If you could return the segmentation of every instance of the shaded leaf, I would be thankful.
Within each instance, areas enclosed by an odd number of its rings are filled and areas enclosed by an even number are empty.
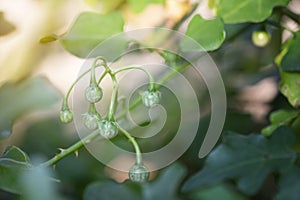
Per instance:
[[[20,193],[20,189],[18,183],[18,179],[23,170],[30,167],[29,159],[27,155],[20,149],[16,147],[12,146],[11,147],[7,147],[4,152],[0,157],[0,188],[3,190],[8,191],[14,193]]]
[[[116,12],[105,14],[101,14],[90,12],[82,12],[78,17],[70,29],[67,34],[60,38],[60,41],[64,48],[71,53],[79,57],[83,57],[83,58],[87,57],[96,46],[102,42],[115,34],[122,32],[124,23],[121,13]],[[106,49],[109,52],[115,49]],[[114,48],[118,45],[113,45]],[[100,54],[101,55],[105,57],[104,55]]]
[[[41,77],[37,77],[35,78],[29,79],[18,84],[9,84],[3,85],[0,89],[0,139],[6,138],[12,133],[11,126],[14,120],[22,115],[27,112],[37,109],[41,109],[49,106],[55,103],[59,100],[60,96],[59,92],[45,79]]]
[[[164,0],[129,0],[129,2],[128,2],[130,7],[133,11],[137,13],[142,11],[150,4],[162,4],[166,1]]]
[[[220,47],[223,42],[225,38],[225,32],[223,23],[220,18],[217,18],[208,20],[204,19],[199,15],[195,15],[190,22],[187,30],[186,35],[190,37],[199,43],[202,48],[207,51],[211,51],[216,49]],[[200,47],[196,47],[190,41],[189,39],[184,38],[181,44],[181,49],[184,51],[203,50],[201,49],[197,49]]]
[[[183,191],[186,192],[194,190],[208,185],[215,184],[225,179],[236,179],[238,188],[246,194],[255,194],[260,188],[268,174],[273,171],[283,171],[289,168],[293,163],[296,157],[296,153],[292,151],[290,147],[296,139],[292,131],[287,127],[279,127],[271,136],[269,139],[262,135],[251,135],[245,136],[237,134],[231,133],[225,136],[224,135],[223,144],[219,145],[216,149],[211,152],[206,161],[204,168],[196,174],[186,181],[183,187]],[[286,163],[283,166],[282,163]]]
[[[295,36],[291,41],[291,43],[290,43],[286,53],[283,56],[281,62],[281,66],[284,71],[295,72],[300,72],[300,52],[299,48],[300,44],[300,31],[298,31],[295,35]]]
[[[254,22],[259,22],[263,21],[271,15],[272,11],[275,6],[283,6],[288,4],[290,0],[242,0],[244,1],[238,0],[210,0],[209,5],[212,10],[219,16],[222,17],[225,23],[231,23]]]
[[[273,131],[275,131],[278,127],[283,125],[290,126],[294,120],[295,119],[299,116],[299,112],[295,110],[277,110],[273,112],[272,112],[270,116],[270,120],[271,124],[263,129],[262,130],[262,134],[266,135],[267,136],[271,135]]]
[[[281,175],[279,182],[279,191],[277,195],[275,196],[275,200],[297,200],[299,199],[300,183],[300,168],[295,166],[296,167],[292,167],[289,171],[284,174]]]

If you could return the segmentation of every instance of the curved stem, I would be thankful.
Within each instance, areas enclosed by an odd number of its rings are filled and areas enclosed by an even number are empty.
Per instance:
[[[125,66],[127,67],[123,67],[118,69],[113,72],[113,74],[115,74],[119,73],[123,71],[134,69],[137,69],[142,71],[146,73],[149,79],[149,89],[150,91],[155,90],[154,78],[153,77],[150,72],[146,69],[139,66]]]
[[[138,144],[134,138],[134,137],[131,136],[127,131],[117,124],[118,129],[127,137],[132,144],[135,150],[136,156],[136,164],[140,165],[141,163],[142,165],[142,157],[140,149]]]
[[[117,103],[118,91],[118,84],[116,79],[114,75],[112,73],[111,76],[113,83],[113,91],[112,93],[111,100],[109,108],[108,115],[107,117],[109,121],[113,121]]]

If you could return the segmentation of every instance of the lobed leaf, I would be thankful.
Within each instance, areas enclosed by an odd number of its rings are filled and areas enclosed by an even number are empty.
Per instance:
[[[186,192],[195,190],[205,186],[215,184],[226,179],[236,179],[238,188],[245,193],[251,195],[256,193],[263,183],[268,174],[274,171],[283,171],[289,168],[294,162],[297,154],[289,147],[295,142],[295,137],[292,131],[287,127],[279,127],[271,136],[269,139],[262,135],[251,135],[245,136],[233,133],[229,133],[228,135],[224,136],[223,143],[220,145],[209,154],[203,169],[187,180],[183,187],[183,191]]]

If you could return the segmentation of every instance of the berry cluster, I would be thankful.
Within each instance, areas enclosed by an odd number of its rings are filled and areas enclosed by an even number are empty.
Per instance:
[[[85,97],[89,104],[88,111],[82,115],[82,121],[86,128],[90,130],[97,130],[101,136],[107,139],[111,139],[117,136],[120,131],[127,137],[134,147],[136,155],[136,161],[129,171],[129,178],[135,182],[143,182],[148,180],[149,176],[149,171],[142,161],[142,157],[139,146],[134,138],[124,129],[116,121],[114,116],[118,101],[118,82],[115,76],[122,71],[134,69],[141,70],[146,73],[149,79],[149,86],[148,90],[144,91],[141,96],[142,103],[147,107],[152,107],[158,104],[161,98],[161,94],[156,89],[152,75],[144,68],[137,66],[126,66],[113,71],[108,66],[104,58],[100,57],[97,57],[94,62],[91,68],[79,76],[77,80],[72,85],[64,97],[60,114],[60,120],[64,123],[70,123],[73,119],[73,114],[68,104],[68,98],[71,91],[77,82],[87,74],[90,73],[90,84],[85,90]],[[100,86],[100,83],[106,75],[110,76],[113,83],[113,89],[110,103],[106,117],[102,117],[96,108],[96,103],[99,103],[103,96],[103,91]],[[97,82],[94,70],[98,67],[104,67],[104,71]]]

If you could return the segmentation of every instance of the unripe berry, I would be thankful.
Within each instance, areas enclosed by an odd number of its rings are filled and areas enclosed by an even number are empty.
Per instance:
[[[263,47],[267,45],[270,40],[271,37],[270,34],[264,31],[254,31],[252,34],[252,40],[254,44],[255,45],[259,47]]]
[[[142,164],[135,164],[130,168],[129,173],[129,177],[131,181],[136,182],[144,182],[148,181],[149,177],[149,173],[150,174],[148,169]]]
[[[72,122],[73,118],[73,114],[71,110],[69,108],[65,108],[61,110],[60,113],[60,118],[61,122],[65,123],[69,123]]]
[[[102,89],[99,86],[95,84],[91,84],[90,86],[86,88],[85,92],[85,96],[87,100],[91,103],[95,103],[101,100],[101,99],[103,95]]]
[[[83,122],[86,128],[91,129],[89,130],[94,130],[98,128],[98,124],[100,120],[100,117],[96,114],[87,113],[83,114]]]
[[[99,131],[101,136],[103,136],[105,138],[110,139],[114,137],[118,134],[118,129],[114,122],[106,120],[101,120],[98,124]]]
[[[160,92],[158,91],[145,91],[142,95],[142,100],[143,104],[147,107],[152,107],[158,104],[160,100],[161,96]]]

